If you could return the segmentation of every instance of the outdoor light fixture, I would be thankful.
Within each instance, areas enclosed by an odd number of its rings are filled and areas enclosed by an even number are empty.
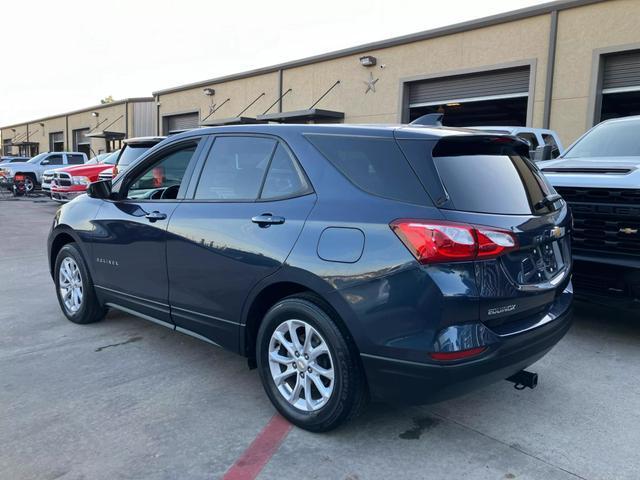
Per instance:
[[[376,57],[372,56],[364,56],[359,58],[361,65],[362,65],[366,67],[371,67],[376,65],[377,61]]]
[[[449,107],[457,107],[461,106],[461,104],[457,102],[453,102],[451,103],[447,103],[446,106]]]
[[[45,124],[41,122],[42,123],[39,123],[40,126],[44,128]]]
[[[215,94],[215,90],[212,88],[204,88],[203,91],[204,95],[208,96],[212,96]]]
[[[91,116],[94,117],[99,117],[99,112],[93,111],[92,113],[91,111]]]

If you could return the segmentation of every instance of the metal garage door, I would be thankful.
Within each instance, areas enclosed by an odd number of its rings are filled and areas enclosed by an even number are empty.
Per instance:
[[[632,52],[612,55],[605,57],[604,64],[602,92],[603,94],[627,91],[635,91],[640,90],[640,50]]]
[[[446,103],[478,101],[527,96],[529,88],[529,67],[517,67],[519,68],[504,69],[478,73],[437,78],[416,82],[409,84],[409,107],[417,107],[434,105]]]
[[[193,113],[181,114],[177,115],[165,116],[163,120],[163,130],[165,135],[175,132],[199,127],[199,115],[198,111]]]
[[[603,120],[640,114],[640,50],[618,53],[604,56],[602,62],[601,94],[599,98],[599,111],[597,111],[594,119],[596,123]]]

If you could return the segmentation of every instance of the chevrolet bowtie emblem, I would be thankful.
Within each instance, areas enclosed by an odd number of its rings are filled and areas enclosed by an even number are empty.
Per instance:
[[[636,229],[627,227],[625,228],[620,228],[619,231],[621,233],[629,235],[636,234],[638,233],[638,229]]]

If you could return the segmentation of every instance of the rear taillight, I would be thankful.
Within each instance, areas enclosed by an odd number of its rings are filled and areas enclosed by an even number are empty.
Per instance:
[[[507,252],[516,249],[518,244],[515,236],[509,231],[488,227],[443,221],[433,221],[406,219],[401,219],[393,222],[389,225],[399,238],[415,257],[419,261],[424,264],[494,258]]]

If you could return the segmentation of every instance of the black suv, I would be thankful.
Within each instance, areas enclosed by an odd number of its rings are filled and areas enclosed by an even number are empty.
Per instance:
[[[245,356],[257,367],[269,399],[290,422],[313,431],[330,430],[356,414],[370,396],[396,401],[418,403],[439,400],[513,375],[545,355],[562,337],[570,326],[570,215],[565,204],[526,157],[529,146],[516,138],[464,130],[410,126],[386,127],[334,125],[259,125],[198,129],[170,137],[149,150],[114,180],[91,184],[87,194],[60,208],[49,236],[49,258],[60,306],[69,320],[80,324],[100,321],[111,307],[214,343]]]

